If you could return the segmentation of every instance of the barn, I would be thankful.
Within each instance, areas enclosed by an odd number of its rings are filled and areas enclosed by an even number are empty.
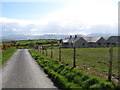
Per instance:
[[[88,44],[86,40],[85,40],[81,37],[77,37],[73,42],[74,47],[80,48],[81,47],[88,47]]]
[[[77,47],[87,47],[88,46],[86,41],[81,37],[77,37],[77,35],[74,36],[76,37],[69,36],[71,37],[67,39],[63,39],[62,42],[62,47],[68,48]]]
[[[120,36],[112,36],[108,38],[106,42],[107,42],[107,44],[108,48],[111,44],[114,46],[120,46]]]
[[[68,40],[70,39],[63,39],[61,43],[62,43],[62,47],[66,48],[70,47],[69,46]]]
[[[75,39],[75,37],[72,37],[70,34],[70,37],[62,40],[62,47],[68,48],[72,48],[73,46],[73,42]]]
[[[106,40],[102,37],[77,37],[77,35],[75,35],[75,37],[70,36],[70,38],[64,39],[62,41],[62,47],[69,48],[76,47],[80,48],[78,47],[106,47]]]
[[[84,40],[88,43],[88,47],[106,47],[106,40],[102,37],[83,37]]]

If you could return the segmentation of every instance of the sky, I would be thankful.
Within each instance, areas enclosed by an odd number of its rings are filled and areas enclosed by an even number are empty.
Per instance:
[[[118,33],[118,4],[119,0],[60,0],[56,1],[54,0],[50,0],[44,1],[42,0],[34,2],[30,0],[28,0],[25,2],[20,2],[19,0],[15,2],[15,0],[0,0],[3,2],[0,2],[0,7],[2,7],[2,17],[0,14],[0,25],[2,25],[2,34],[5,35],[15,35],[19,34],[24,35],[33,35],[52,34],[67,34],[72,35],[77,34],[81,34],[85,35],[93,33],[102,33],[104,34],[109,33],[113,34]]]

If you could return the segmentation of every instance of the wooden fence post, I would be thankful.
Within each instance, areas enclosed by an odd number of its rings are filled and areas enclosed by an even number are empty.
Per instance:
[[[42,45],[40,48],[40,52],[42,55]]]
[[[41,47],[40,49],[40,54],[41,52]]]
[[[40,46],[40,52],[42,55],[42,46]]]
[[[47,47],[46,49],[46,57],[47,55]]]
[[[38,50],[38,45],[36,45],[36,49]]]
[[[42,47],[42,54],[44,54],[44,49]]]
[[[53,58],[53,52],[52,48],[53,44],[51,44],[51,58]]]
[[[43,48],[43,54],[45,54],[45,50]]]
[[[73,67],[76,67],[76,48],[74,46],[74,54],[73,63]]]
[[[119,51],[120,53],[120,48],[118,46],[118,85],[120,88],[120,58]]]
[[[118,61],[118,85],[120,88],[120,61]],[[118,57],[118,59],[119,59],[119,58]]]
[[[112,69],[112,65],[113,53],[113,46],[111,44],[109,51],[109,58],[110,56],[109,61],[109,68],[108,77],[108,81],[111,81]]]
[[[59,47],[59,61],[61,61],[61,47]]]

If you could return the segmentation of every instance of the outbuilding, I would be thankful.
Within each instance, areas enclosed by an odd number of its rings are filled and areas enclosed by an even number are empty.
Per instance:
[[[106,42],[107,42],[107,46],[109,47],[111,45],[116,46],[120,46],[120,36],[112,36],[108,38]]]

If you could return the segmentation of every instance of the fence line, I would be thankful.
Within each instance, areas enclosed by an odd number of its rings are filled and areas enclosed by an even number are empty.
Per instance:
[[[108,55],[109,53],[109,59],[108,57],[109,63],[108,61],[109,66],[108,71],[108,81],[111,81],[112,71],[112,69],[113,65],[112,67],[113,55],[113,47],[110,47],[109,50]],[[46,56],[50,56],[50,58],[55,58],[53,52],[55,51],[52,51],[56,49],[56,50],[58,49],[54,48],[54,47],[51,43],[51,47],[50,45],[49,47],[45,49],[46,52]],[[76,49],[74,46],[72,54],[73,54],[73,56],[73,67],[76,67],[76,55],[77,57],[76,53]],[[59,47],[58,50],[58,58],[57,58],[59,61],[64,60],[62,59],[64,55],[62,55],[62,47]],[[40,53],[41,51],[42,50],[42,54],[45,54],[44,51],[44,49],[41,49],[40,48]],[[50,54],[49,52],[50,49]],[[49,48],[49,49],[48,50],[48,48]],[[63,49],[64,49],[64,48],[63,47]],[[65,49],[66,49],[66,48],[65,47]],[[68,47],[68,49],[69,49],[69,48]],[[103,53],[103,55],[104,55],[104,54]],[[72,56],[72,55],[71,55],[71,56]]]

